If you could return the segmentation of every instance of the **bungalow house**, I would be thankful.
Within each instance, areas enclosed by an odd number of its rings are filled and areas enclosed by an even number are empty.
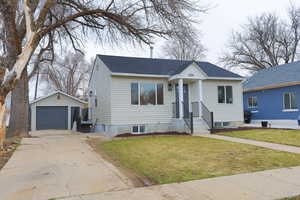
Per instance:
[[[299,127],[297,121],[300,116],[299,108],[300,102],[300,61],[292,63],[270,68],[257,72],[250,78],[244,82],[244,110],[251,111],[252,115],[252,123],[259,123],[262,121],[267,121],[272,127],[291,128]]]
[[[101,55],[97,55],[94,64],[89,84],[89,98],[90,118],[95,126],[96,132],[102,132],[109,136],[114,136],[123,133],[135,133],[133,134],[156,132],[191,132],[191,119],[193,122],[193,129],[195,133],[206,132],[214,125],[219,127],[226,126],[235,126],[241,124],[243,121],[242,77],[229,71],[207,62],[185,61],[165,59],[139,58]]]

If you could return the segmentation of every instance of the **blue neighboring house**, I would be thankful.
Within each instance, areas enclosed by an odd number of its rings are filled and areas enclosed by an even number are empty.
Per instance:
[[[268,121],[273,127],[279,126],[280,127],[288,127],[293,128],[298,127],[298,120],[300,117],[300,113],[299,109],[300,105],[300,62],[296,62],[266,69],[258,72],[244,82],[244,93],[243,98],[244,106],[244,110],[251,111],[253,123],[264,121]]]

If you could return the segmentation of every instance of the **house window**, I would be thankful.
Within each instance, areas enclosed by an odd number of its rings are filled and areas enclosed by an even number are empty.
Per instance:
[[[159,105],[163,105],[164,101],[163,90],[163,85],[164,84],[160,83],[158,84],[157,85],[157,104]]]
[[[291,93],[285,93],[283,97],[284,103],[284,108],[285,110],[298,109],[297,100],[295,93],[289,92]]]
[[[96,96],[95,101],[95,107],[98,107],[98,100]]]
[[[257,106],[257,97],[248,97],[248,107],[251,108],[256,108]]]
[[[140,125],[139,127],[139,131],[140,133],[144,133],[145,131],[145,125]]]
[[[135,134],[145,133],[145,125],[136,125],[132,127],[132,133]]]
[[[231,104],[233,103],[233,91],[232,86],[218,86],[218,103],[222,103]]]
[[[131,83],[131,104],[134,105],[163,105],[164,103],[164,99],[163,84],[161,83],[156,83],[158,84],[152,83]]]
[[[230,122],[215,122],[214,125],[215,128],[219,128],[228,127],[230,126]]]
[[[139,97],[138,87],[138,83],[131,83],[131,104],[134,105],[138,105],[139,103],[139,99],[138,95]]]
[[[151,83],[141,83],[140,86],[140,104],[143,105],[155,105],[156,103],[156,97],[155,84]]]
[[[136,134],[139,132],[139,127],[137,126],[133,126],[132,128],[132,132]]]

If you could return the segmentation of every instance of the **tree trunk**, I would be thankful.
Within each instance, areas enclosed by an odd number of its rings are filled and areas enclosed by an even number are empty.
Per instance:
[[[11,98],[10,119],[9,127],[8,132],[8,136],[18,136],[25,137],[29,136],[29,108],[28,87],[28,79],[27,70],[25,69],[22,74],[21,78],[18,81],[13,91],[12,92]]]

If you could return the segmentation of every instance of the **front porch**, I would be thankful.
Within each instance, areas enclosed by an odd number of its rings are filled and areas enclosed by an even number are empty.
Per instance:
[[[190,129],[197,128],[197,125],[200,126],[199,122],[204,121],[205,123],[205,129],[209,130],[213,128],[213,115],[211,111],[207,107],[204,102],[203,89],[203,80],[199,78],[193,78],[187,77],[189,78],[177,78],[170,80],[171,85],[168,87],[172,87],[173,94],[172,96],[173,100],[172,105],[172,116],[174,119],[185,120],[188,126],[192,126]],[[203,131],[203,124],[202,129]],[[190,131],[193,132],[193,130]]]

